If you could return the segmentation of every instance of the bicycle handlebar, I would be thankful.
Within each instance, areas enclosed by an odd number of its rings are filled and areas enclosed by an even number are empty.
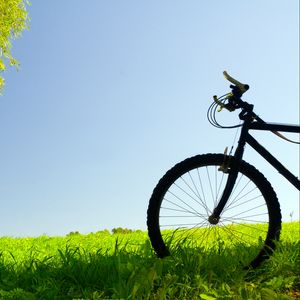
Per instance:
[[[231,90],[232,89],[231,93],[226,94],[219,98],[217,96],[213,96],[214,100],[215,103],[220,106],[219,112],[223,108],[225,108],[230,111],[233,111],[238,108],[244,108],[248,105],[246,102],[242,101],[241,96],[249,89],[249,85],[248,84],[244,84],[240,82],[232,77],[225,71],[223,73],[225,78],[234,85],[230,85]]]
[[[240,82],[232,77],[225,71],[224,70],[223,74],[226,79],[233,84],[240,90],[241,94],[245,93],[249,88],[249,85],[248,84],[244,84]]]

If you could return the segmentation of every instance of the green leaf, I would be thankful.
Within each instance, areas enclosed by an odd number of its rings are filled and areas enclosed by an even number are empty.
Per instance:
[[[218,299],[214,297],[209,295],[204,294],[200,294],[201,299],[208,300],[215,300]]]
[[[264,300],[272,300],[276,298],[276,293],[273,291],[267,288],[262,288],[261,291],[261,299]]]
[[[28,0],[0,0],[0,72],[5,71],[6,67],[5,65],[7,61],[11,66],[19,67],[19,63],[11,54],[11,40],[19,37],[24,29],[28,29],[29,18],[26,9],[26,3],[28,6]],[[0,75],[0,95],[4,85],[4,78]]]

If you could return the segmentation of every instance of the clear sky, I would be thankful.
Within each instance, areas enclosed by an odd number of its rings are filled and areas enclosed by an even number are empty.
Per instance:
[[[63,235],[76,230],[87,233],[121,226],[134,229],[145,229],[147,204],[153,189],[160,177],[177,162],[199,153],[220,152],[232,144],[235,130],[222,130],[211,127],[206,118],[206,112],[214,94],[221,95],[230,91],[221,71],[225,70],[251,86],[244,99],[255,104],[255,110],[264,120],[299,124],[299,0],[203,1],[194,0],[186,1],[134,1],[32,0],[28,9],[31,20],[29,31],[13,43],[13,55],[22,62],[19,72],[12,68],[4,74],[6,81],[4,93],[0,100],[0,235],[22,236],[51,235]],[[299,219],[299,192],[247,147],[245,158],[263,172],[271,182],[278,195],[285,220]],[[260,133],[254,135],[293,172],[299,175],[299,146],[290,144],[269,133]],[[236,115],[225,112],[219,116],[230,123],[236,124]]]

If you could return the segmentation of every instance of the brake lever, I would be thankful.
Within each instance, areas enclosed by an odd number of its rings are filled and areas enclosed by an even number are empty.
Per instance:
[[[216,95],[213,96],[213,100],[218,104],[220,108],[219,107],[218,112],[222,112],[220,111],[224,108],[231,112],[235,110],[235,108],[232,103],[230,103],[231,101],[230,100],[233,96],[234,98],[233,94],[230,93],[230,94],[224,99],[229,101],[229,103],[225,104],[221,101],[220,101]]]
[[[225,71],[224,70],[223,74],[226,79],[233,84],[233,88],[235,86],[239,91],[241,93],[240,98],[244,92],[245,93],[249,88],[249,85],[248,84],[244,84],[240,82],[232,77]],[[231,85],[230,87],[232,87]]]

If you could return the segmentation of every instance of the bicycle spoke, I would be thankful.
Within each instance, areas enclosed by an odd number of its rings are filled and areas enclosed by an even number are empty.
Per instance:
[[[249,218],[261,216],[268,216],[268,213],[259,213],[261,214],[257,214],[243,217],[244,218],[228,217],[222,217],[222,220],[235,220],[246,221],[254,223],[269,223],[265,221],[265,222],[258,220],[247,219]]]
[[[198,223],[185,223],[183,224],[168,224],[160,225],[160,227],[164,227],[175,226],[179,226],[179,228],[183,228],[187,228],[186,227],[187,226],[191,226],[195,227],[200,224]],[[186,226],[183,227],[181,226]]]
[[[224,226],[222,227],[221,227],[227,234],[231,239],[234,244],[234,245],[239,246],[241,242],[242,244],[249,244],[249,242],[247,243],[246,242],[244,238],[241,237],[245,237],[244,233],[242,232],[230,229],[225,226]],[[239,241],[240,243],[237,243],[235,240]],[[250,235],[251,239],[253,239],[252,235],[251,237]],[[234,238],[231,237],[233,236]]]
[[[239,226],[248,228],[252,230],[252,231],[254,230],[259,232],[263,232],[265,235],[266,231],[259,228],[244,224],[245,223],[240,224],[242,223],[232,222],[232,224],[239,225]],[[235,229],[231,229],[237,232],[239,232],[243,234],[243,235],[247,235],[247,233],[242,232]]]
[[[264,203],[260,205],[247,210],[248,211],[239,212],[238,214],[231,216],[234,217],[235,217],[243,214],[256,209],[262,207],[266,206],[266,204]]]
[[[174,192],[169,191],[168,192],[181,202],[184,204],[197,214],[197,212],[192,206],[187,203],[187,201],[185,201],[173,193]],[[173,202],[171,201],[169,200],[169,202]]]
[[[204,205],[206,210],[208,214],[208,215],[212,213],[211,209],[208,207],[205,195],[206,194],[204,190],[203,184],[201,178],[199,168],[197,168],[197,171],[198,179],[201,189],[203,201],[203,205]]]
[[[201,206],[205,209],[207,210],[207,207],[200,197],[195,192],[185,180],[181,177],[180,177],[181,179],[185,184],[192,192],[195,196],[199,198],[200,202],[188,193],[185,190],[175,183],[173,184],[177,187],[183,192],[191,198]]]
[[[242,205],[253,201],[254,200],[262,197],[262,195],[261,195],[254,197],[238,204],[236,205],[237,206],[229,207],[226,209],[227,211],[233,209]]]
[[[198,216],[198,212],[192,209],[192,211],[189,210],[184,207],[181,206],[177,204],[172,201],[165,198],[164,197],[164,202],[170,203],[175,206],[183,210],[180,211],[185,212],[189,214],[192,214],[196,216]],[[167,208],[163,206],[162,208],[166,209]],[[185,204],[184,200],[183,202],[182,200],[181,202]]]
[[[239,187],[242,181],[243,176],[243,174],[235,184],[233,191],[231,194],[231,198],[230,199],[232,200],[228,201],[228,205],[226,207],[228,208],[229,207],[238,201],[241,198],[238,198],[239,196],[247,186],[250,182],[250,180],[244,185],[245,186],[241,188],[239,192],[235,195],[237,189],[239,188],[241,187]],[[236,196],[234,198],[233,195],[234,195]],[[232,198],[234,199],[231,199]]]
[[[206,215],[196,214],[193,212],[192,212],[185,210],[181,210],[168,207],[166,207],[162,206],[161,209],[165,210],[178,212],[183,213],[188,213],[182,216],[183,217],[203,217],[203,218],[207,217]],[[165,217],[178,217],[178,215],[170,215],[172,216],[163,216]],[[164,217],[162,216],[164,215],[160,215],[160,217]]]
[[[213,201],[214,205],[214,207],[215,207],[217,203],[216,204],[216,200],[214,196],[212,185],[208,169],[208,167],[206,167],[206,171],[209,184],[211,193],[211,197]]]
[[[216,198],[219,199],[219,196],[221,188],[223,183],[224,177],[224,172],[220,172],[222,173],[222,175],[219,185]]]
[[[209,210],[205,202],[206,201],[203,201],[201,197],[197,187],[189,171],[188,173],[190,178],[197,193],[198,197],[201,202],[204,209],[206,210],[207,214],[209,214]]]

